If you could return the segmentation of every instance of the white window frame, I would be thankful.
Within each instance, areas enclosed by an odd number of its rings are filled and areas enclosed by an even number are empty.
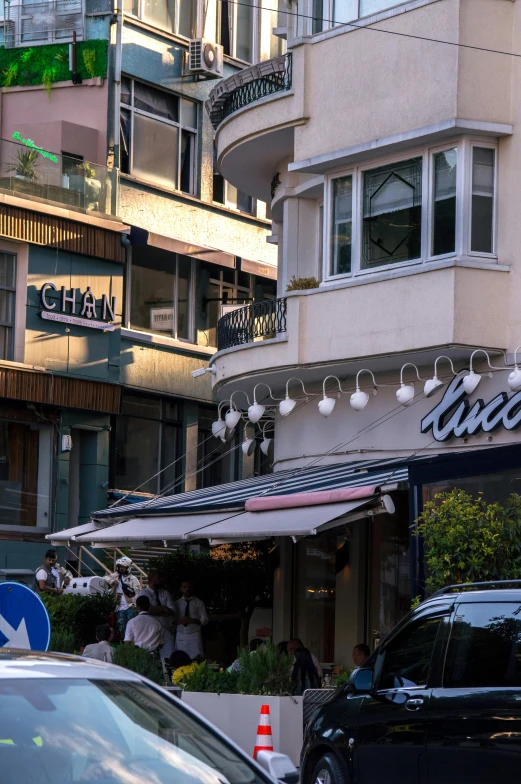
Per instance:
[[[72,30],[69,35],[60,36],[57,29],[49,29],[46,36],[42,32],[42,36],[38,38],[30,40],[22,40],[23,30],[23,22],[31,18],[32,15],[27,11],[32,7],[27,5],[24,12],[23,0],[12,0],[8,23],[14,23],[14,41],[11,47],[16,48],[46,45],[52,43],[67,43],[73,41]],[[77,9],[73,12],[77,14],[81,22],[76,30],[77,40],[80,41],[85,39],[85,0],[76,0]],[[34,5],[46,5],[53,8],[55,13],[58,17],[63,16],[70,16],[71,12],[70,8],[65,7],[63,2],[59,0],[43,0],[42,4],[37,2]],[[2,19],[2,25],[5,31],[5,19]],[[8,41],[10,37],[10,33],[8,33]]]
[[[133,19],[137,19],[150,26],[167,35],[174,35],[182,38],[185,40],[191,40],[179,32],[180,6],[180,0],[175,0],[175,18],[174,16],[175,29],[171,31],[159,26],[146,18],[144,11],[145,0],[138,0],[138,16],[128,11],[124,10],[124,16]],[[200,37],[202,28],[202,10],[200,0],[192,0],[192,3],[196,3],[193,37]]]
[[[322,243],[322,282],[328,282],[404,268],[452,258],[469,258],[497,263],[497,222],[498,142],[480,138],[459,137],[437,145],[412,149],[399,155],[387,156],[344,169],[338,169],[330,173],[325,179],[324,228]],[[387,264],[367,269],[362,269],[363,181],[365,172],[384,166],[402,162],[418,157],[422,157],[422,211],[421,256],[417,259]],[[434,154],[457,148],[458,160],[456,194],[456,230],[455,251],[437,256],[432,253],[433,230]],[[493,228],[493,253],[471,251],[472,157],[475,146],[495,150],[495,168]],[[351,273],[331,274],[332,253],[331,248],[331,231],[333,212],[332,184],[335,179],[352,176],[352,232]]]
[[[252,58],[251,62],[238,57],[237,52],[237,20],[239,5],[237,2],[228,2],[228,8],[230,31],[230,56],[243,62],[250,64],[257,63],[260,59],[260,43],[261,21],[260,15],[263,10],[258,0],[252,0],[253,21],[252,30]],[[221,33],[221,2],[217,2],[217,7],[218,21],[217,28],[219,32],[219,40],[222,40]]]
[[[178,128],[177,173],[176,187],[171,190],[175,192],[184,193],[197,197],[197,170],[199,139],[199,129],[183,124],[183,111],[182,100],[192,101],[196,106],[198,126],[201,122],[199,102],[194,101],[186,96],[159,88],[155,85],[151,85],[124,73],[124,78],[129,79],[131,87],[131,96],[130,105],[120,101],[120,108],[130,113],[129,175],[133,177],[134,159],[134,118],[135,114],[141,115],[174,127]],[[179,100],[179,113],[180,121],[176,122],[141,109],[136,109],[134,105],[134,86],[136,81],[144,85],[173,96]],[[192,164],[190,172],[190,191],[181,191],[181,146],[183,129],[190,133],[190,143],[192,150]],[[147,184],[166,190],[164,185],[156,184],[151,180],[146,180]],[[141,176],[136,178],[140,181],[145,181]]]

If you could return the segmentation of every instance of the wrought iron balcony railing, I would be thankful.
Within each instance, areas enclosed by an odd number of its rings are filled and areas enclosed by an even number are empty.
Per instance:
[[[217,330],[218,351],[240,345],[251,343],[258,339],[272,338],[279,334],[286,332],[286,297],[275,300],[258,302],[248,306],[237,309],[225,315],[219,320]]]
[[[290,90],[292,83],[292,54],[288,53],[257,64],[245,69],[222,81],[211,91],[209,98],[206,102],[206,108],[212,123],[215,129],[227,117],[238,110],[266,96],[282,91]]]

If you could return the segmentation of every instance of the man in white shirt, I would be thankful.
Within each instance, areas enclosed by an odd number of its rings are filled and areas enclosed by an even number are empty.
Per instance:
[[[98,642],[94,644],[87,645],[84,650],[82,655],[87,658],[96,659],[102,661],[112,662],[113,649],[108,641],[110,637],[110,628],[108,624],[101,624],[96,627],[96,638]]]
[[[175,602],[176,626],[176,634],[175,649],[185,651],[192,660],[199,656],[204,657],[204,651],[201,628],[208,623],[208,617],[204,603],[193,594],[193,584],[188,580],[181,583],[182,597]]]
[[[150,602],[148,596],[139,596],[136,601],[136,605],[138,612],[137,616],[129,620],[126,626],[125,638],[124,642],[130,642],[139,647],[144,648],[152,652],[158,651],[163,646],[164,640],[164,633],[160,621],[149,614]]]
[[[164,636],[164,643],[160,651],[160,657],[164,659],[169,659],[175,648],[174,636],[172,632],[172,625],[175,613],[175,604],[171,595],[163,586],[162,582],[162,577],[157,570],[151,570],[147,576],[147,587],[143,589],[139,592],[138,596],[148,596],[150,603],[149,614],[153,617],[157,618],[163,628]]]
[[[55,550],[51,549],[46,552],[43,564],[36,570],[35,574],[37,591],[44,592],[53,593],[57,595],[61,594],[72,578],[72,573],[57,563],[57,555]]]

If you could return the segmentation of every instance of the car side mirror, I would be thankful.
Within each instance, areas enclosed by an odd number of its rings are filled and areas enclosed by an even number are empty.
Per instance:
[[[297,770],[290,758],[284,754],[268,751],[259,751],[257,755],[257,762],[273,779],[278,781],[282,784],[298,784],[299,780],[299,775]]]
[[[358,669],[353,672],[349,681],[349,684],[353,693],[358,694],[366,694],[371,693],[373,689],[374,675],[373,670],[369,669]]]

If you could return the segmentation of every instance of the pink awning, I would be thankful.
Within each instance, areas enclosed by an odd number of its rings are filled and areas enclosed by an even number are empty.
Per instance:
[[[298,493],[287,495],[251,498],[246,501],[244,509],[248,512],[255,512],[289,508],[305,507],[319,505],[336,503],[366,498],[375,495],[378,489],[374,484],[355,488],[342,488],[322,491]]]

